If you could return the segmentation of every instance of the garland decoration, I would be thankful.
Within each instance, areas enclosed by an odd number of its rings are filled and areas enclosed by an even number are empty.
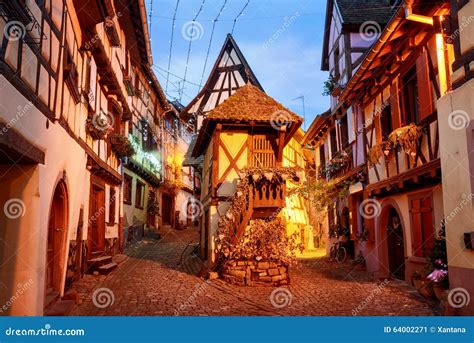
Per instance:
[[[368,156],[367,155],[368,161],[369,168],[370,167],[372,167],[380,163],[380,160],[382,156],[388,157],[393,153],[394,149],[392,142],[388,141],[384,141],[381,143],[376,145],[369,149]]]
[[[233,240],[236,234],[233,230],[247,207],[250,194],[250,186],[259,186],[256,184],[262,182],[285,183],[288,179],[297,182],[302,179],[302,170],[298,168],[282,167],[268,168],[253,167],[240,170],[238,174],[240,179],[234,194],[230,199],[230,205],[225,215],[219,217],[216,241],[216,253],[221,262],[233,259],[249,259],[258,261],[265,260],[280,261],[284,263],[292,263],[295,249],[301,248],[296,242],[297,235],[293,237],[286,235],[286,227],[276,216],[279,212],[267,220],[258,220],[252,221],[238,241]]]
[[[389,140],[395,147],[403,149],[409,156],[415,157],[417,153],[420,143],[420,139],[423,133],[423,128],[412,123],[412,124],[397,129],[392,132],[389,136]]]
[[[122,135],[117,134],[113,134],[111,137],[111,144],[112,150],[116,153],[119,158],[131,157],[132,156],[136,153],[136,151],[133,145],[129,139],[129,138]]]

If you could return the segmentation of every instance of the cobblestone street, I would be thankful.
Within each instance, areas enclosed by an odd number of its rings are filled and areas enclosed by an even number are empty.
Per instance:
[[[302,260],[290,272],[291,284],[272,296],[273,288],[261,287],[260,288],[232,286],[221,280],[206,281],[194,275],[190,266],[184,268],[180,266],[180,256],[187,244],[197,240],[197,231],[188,229],[184,231],[170,230],[164,233],[162,240],[140,242],[131,247],[117,270],[107,276],[87,275],[73,286],[72,292],[77,292],[79,301],[70,315],[235,315],[373,315],[434,315],[436,311],[432,304],[419,297],[416,291],[402,282],[393,280],[370,280],[365,272],[353,271],[349,262],[341,267],[322,258]],[[110,289],[97,291],[95,298],[93,292],[101,288]]]

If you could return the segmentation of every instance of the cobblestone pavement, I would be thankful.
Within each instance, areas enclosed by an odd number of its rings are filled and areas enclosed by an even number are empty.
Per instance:
[[[87,275],[75,284],[69,292],[78,292],[78,303],[70,315],[245,315],[401,315],[433,315],[437,313],[436,307],[419,296],[415,290],[402,282],[394,280],[371,280],[364,271],[353,271],[350,264],[340,265],[330,262],[326,258],[306,259],[290,270],[291,284],[286,288],[246,287],[230,285],[221,280],[206,281],[192,274],[189,267],[183,268],[180,264],[181,253],[188,243],[197,240],[198,235],[196,230],[189,229],[182,231],[170,230],[164,233],[162,240],[137,243],[126,251],[126,256],[116,270],[107,276]]]

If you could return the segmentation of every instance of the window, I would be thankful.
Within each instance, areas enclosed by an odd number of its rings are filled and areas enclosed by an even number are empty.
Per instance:
[[[348,136],[348,119],[346,114],[340,121],[340,127],[339,125],[341,137],[341,148],[343,148],[343,149],[347,147],[349,143]]]
[[[339,64],[340,58],[339,41],[336,43],[337,45],[336,49],[335,47],[334,56],[334,64],[335,62],[334,77],[337,81],[338,80],[340,76],[340,71]]]
[[[335,153],[336,153],[338,149],[337,147],[337,143],[336,130],[334,127],[330,132],[329,137],[330,135],[330,142],[331,154],[331,158],[333,158]]]
[[[411,218],[413,242],[412,247],[414,256],[423,257],[428,257],[434,246],[434,238],[435,230],[433,225],[432,200],[432,195],[426,194],[414,196],[410,200],[410,214]]]
[[[137,181],[136,185],[135,202],[135,207],[141,209],[143,209],[144,205],[144,196],[145,184],[138,180]]]
[[[139,74],[138,71],[135,71],[134,80],[135,95],[140,98],[141,98],[142,95],[140,82],[139,78]]]
[[[124,203],[129,204],[131,204],[132,200],[132,182],[133,178],[130,176],[126,174],[124,174],[124,178],[123,187],[124,197],[123,199]]]
[[[405,75],[402,79],[401,91],[402,95],[403,109],[403,113],[402,120],[404,125],[408,125],[412,123],[418,124],[419,120],[419,103],[418,84],[417,79],[416,66],[411,69]]]
[[[324,144],[322,144],[319,148],[319,158],[320,166],[324,166],[326,162],[325,157],[325,153]]]
[[[67,44],[64,50],[64,67],[63,71],[64,81],[73,99],[76,104],[80,102],[79,81],[79,77],[75,63],[71,54],[69,51]]]
[[[115,219],[116,199],[116,192],[114,188],[112,187],[110,187],[109,196],[109,213],[108,222],[109,224],[113,224],[115,223]]]
[[[274,167],[276,164],[276,158],[275,151],[270,141],[274,138],[264,134],[257,135],[257,134],[253,136],[253,166],[265,168],[270,167]]]
[[[381,135],[383,140],[387,140],[389,135],[393,131],[393,127],[391,113],[391,106],[389,105],[382,110],[380,119],[381,129]]]

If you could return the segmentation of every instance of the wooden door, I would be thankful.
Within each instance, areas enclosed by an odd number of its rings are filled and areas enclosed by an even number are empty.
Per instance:
[[[388,249],[389,265],[390,273],[394,276],[401,279],[405,279],[405,255],[403,230],[399,216],[396,210],[392,207],[389,214],[387,224],[387,241]]]
[[[164,224],[168,224],[171,225],[172,223],[172,215],[173,217],[172,210],[172,197],[168,195],[163,195],[162,198],[162,219]]]
[[[89,224],[89,232],[88,236],[89,240],[89,253],[100,252],[104,251],[105,237],[105,192],[104,187],[93,183],[91,189],[90,201]]]
[[[59,293],[61,290],[61,286],[65,256],[65,239],[67,231],[67,195],[65,186],[61,183],[57,187],[54,194],[49,216],[48,228],[47,247],[45,285],[45,295],[55,293]]]

